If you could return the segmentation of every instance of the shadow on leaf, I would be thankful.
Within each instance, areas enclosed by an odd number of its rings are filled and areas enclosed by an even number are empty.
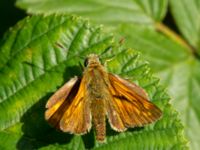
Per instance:
[[[22,123],[23,121],[22,132],[23,130],[23,135],[20,139],[17,144],[17,149],[22,150],[33,149],[37,149],[51,145],[55,145],[57,144],[61,146],[62,144],[65,148],[69,144],[70,146],[70,143],[74,143],[74,135],[73,135],[59,131],[54,128],[49,126],[47,121],[44,119],[45,107],[46,103],[49,98],[54,93],[49,93],[41,99],[30,108],[23,116],[21,120]],[[89,149],[95,147],[95,139],[94,130],[92,127],[92,130],[88,133],[80,137],[84,145],[84,148]],[[76,75],[80,76],[80,71],[81,73],[80,67],[76,66],[72,66],[74,67],[68,67],[63,74],[63,78],[68,80]],[[119,133],[111,129],[111,128],[108,121],[107,120],[106,127],[106,134],[107,138],[114,136],[119,134]],[[132,129],[128,129],[130,131],[140,130],[142,128],[136,128]]]
[[[46,103],[49,98],[53,93],[48,93],[36,103],[22,116],[21,121],[22,123],[23,121],[22,132],[23,130],[23,135],[18,142],[16,146],[18,150],[36,149],[47,146],[47,145],[56,144],[65,144],[70,143],[73,137],[74,136],[57,130],[56,129],[49,126],[47,122],[44,118],[45,108]],[[80,74],[80,67],[76,66],[73,66],[66,68],[64,74],[63,73],[63,78],[69,80],[70,78]]]
[[[45,121],[44,116],[46,100],[47,100],[49,96],[46,96],[30,108],[24,116],[23,116],[21,121],[23,122],[22,130],[24,134],[18,142],[17,145],[17,149],[22,150],[31,149],[35,149],[46,146],[52,144],[56,143],[60,144],[64,144],[69,143],[73,136],[65,133],[63,133],[49,126],[47,122]]]

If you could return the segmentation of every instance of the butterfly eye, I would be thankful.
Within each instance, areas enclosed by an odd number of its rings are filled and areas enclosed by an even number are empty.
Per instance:
[[[87,67],[88,63],[88,58],[86,58],[84,62],[84,66]]]

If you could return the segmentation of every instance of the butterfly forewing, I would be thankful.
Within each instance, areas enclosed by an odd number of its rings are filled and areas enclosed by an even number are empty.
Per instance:
[[[49,100],[47,101],[46,108],[48,109],[45,113],[45,119],[48,120],[58,109],[65,100],[66,98],[69,94],[71,90],[74,86],[77,83],[78,79],[79,78],[75,77],[71,79],[58,90],[55,94],[51,96]]]
[[[112,112],[113,113],[108,113],[108,117],[112,127],[113,125],[115,130],[120,131],[125,128],[132,127],[143,126],[146,124],[152,123],[153,122],[160,118],[162,113],[160,109],[148,100],[147,93],[146,95],[145,91],[138,86],[126,80],[114,75],[110,74],[109,75],[110,85],[109,89],[112,96],[112,98],[109,103],[110,106],[108,112]],[[118,125],[121,124],[121,126]],[[122,124],[123,121],[123,126]]]
[[[73,78],[69,81],[62,87],[51,97],[47,103],[46,107],[48,108],[45,113],[45,118],[51,125],[56,127],[62,130],[63,131],[71,133],[80,134],[84,133],[90,129],[91,123],[90,113],[89,106],[85,100],[84,97],[84,80],[86,79],[79,79],[77,77]]]
[[[90,130],[91,126],[91,113],[89,101],[88,97],[85,95],[87,95],[85,87],[86,83],[85,85],[86,80],[85,76],[84,76],[81,81],[78,92],[74,98],[73,101],[69,107],[65,112],[63,116],[60,121],[60,129],[66,132],[78,134],[83,134]]]

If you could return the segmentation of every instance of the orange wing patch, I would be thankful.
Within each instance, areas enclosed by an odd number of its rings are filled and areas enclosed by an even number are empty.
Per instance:
[[[90,130],[91,126],[91,114],[89,106],[87,99],[85,99],[85,94],[84,90],[85,86],[84,85],[85,79],[83,78],[80,80],[70,80],[68,85],[72,85],[70,86],[65,86],[69,88],[64,88],[65,85],[62,87],[63,89],[61,93],[65,91],[66,95],[62,94],[65,96],[60,96],[60,100],[56,99],[56,94],[59,95],[61,94],[56,92],[53,96],[52,96],[47,104],[47,106],[48,110],[45,113],[45,117],[51,125],[55,126],[61,130],[65,132],[67,132],[77,134],[81,134],[85,133]],[[48,108],[48,106],[52,106],[50,107]],[[53,103],[54,101],[54,104],[50,104]]]
[[[79,88],[78,92],[74,98],[73,101],[66,112],[64,114],[62,118],[61,117],[60,126],[61,130],[65,131],[66,132],[79,134],[83,134],[89,131],[91,127],[91,112],[90,108],[89,99],[88,100],[86,94],[85,85],[86,79],[83,77],[80,85]]]
[[[53,117],[52,116],[58,109],[65,100],[66,98],[69,94],[76,83],[77,83],[78,79],[79,78],[75,77],[71,79],[58,90],[55,94],[51,96],[49,100],[47,101],[46,108],[48,109],[45,113],[45,119],[47,120],[51,118],[49,117]]]
[[[148,100],[148,99],[147,95],[143,89],[136,85],[115,75],[109,74],[110,85],[109,89],[112,96],[112,98],[109,103],[110,107],[108,107],[110,113],[108,113],[108,117],[111,125],[115,130],[120,131],[123,129],[125,130],[126,128],[131,127],[143,126],[147,124],[151,123],[157,120],[161,117],[162,113],[160,109]],[[121,126],[118,125],[121,124]],[[113,117],[115,116],[116,118]]]

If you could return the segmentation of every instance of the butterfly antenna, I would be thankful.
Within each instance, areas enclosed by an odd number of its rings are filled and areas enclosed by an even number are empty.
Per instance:
[[[84,70],[84,68],[83,64],[79,61],[79,65],[82,71]]]
[[[102,57],[110,51],[112,51],[113,47],[114,46],[109,46],[98,56],[102,58]]]
[[[101,61],[102,63],[103,61],[103,65],[106,67],[108,62],[112,60],[114,57],[115,56],[113,52],[113,45],[112,45],[108,47],[99,55],[99,57]]]

